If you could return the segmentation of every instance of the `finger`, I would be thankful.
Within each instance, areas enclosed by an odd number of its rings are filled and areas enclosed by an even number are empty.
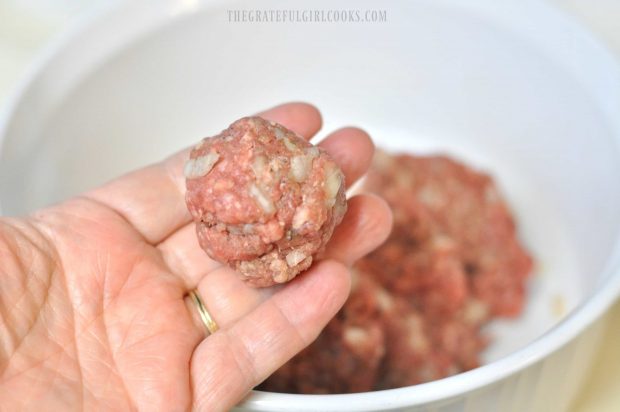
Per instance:
[[[336,259],[348,266],[371,251],[383,242],[389,234],[392,226],[392,216],[390,208],[383,199],[371,194],[363,194],[355,196],[348,200],[348,209],[342,222],[335,230],[325,252],[322,257]],[[218,262],[210,259],[200,247],[197,240],[194,224],[190,223],[175,233],[159,246],[164,260],[172,272],[178,275],[189,290],[197,288],[199,284],[205,289],[204,293],[227,296],[218,284],[212,283],[225,280],[220,274],[210,276],[208,283],[200,284],[207,274],[223,266]],[[240,285],[245,286],[238,276],[230,276],[231,280],[223,283],[231,282],[235,285],[233,289]],[[229,289],[227,285],[222,285],[225,290]]]
[[[204,305],[213,319],[219,327],[224,328],[229,326],[242,317],[249,313],[279,290],[279,287],[255,288],[246,285],[238,274],[226,266],[222,266],[206,275],[195,288],[202,300]],[[187,307],[195,322],[196,329],[206,337],[205,329],[194,302],[188,295],[185,299]]]
[[[353,127],[347,127],[335,131],[318,144],[325,148],[342,170],[345,176],[347,187],[349,187],[359,179],[369,169],[374,153],[374,145],[369,135],[361,129]]]
[[[170,244],[185,245],[181,247],[163,248],[162,255],[168,267],[173,267],[175,272],[180,276],[187,290],[196,290],[210,313],[218,325],[225,326],[229,325],[252,310],[278,290],[281,285],[275,285],[269,288],[257,288],[248,286],[234,270],[209,258],[199,246],[196,237],[194,225],[189,224],[175,233],[170,239]],[[185,296],[185,304],[193,319],[196,327],[200,334],[204,334],[204,328],[195,304],[189,296]]]
[[[326,249],[323,259],[329,258],[337,260],[348,266],[371,251],[384,241],[391,230],[392,220],[391,212],[384,200],[374,195],[363,194],[353,197],[349,202],[349,209],[342,223],[336,230]],[[226,326],[231,324],[251,311],[275,292],[278,288],[253,288],[246,285],[238,274],[226,266],[221,266],[216,269],[202,275],[201,280],[194,285],[189,286],[190,289],[196,288],[208,308],[210,313],[219,325]],[[188,309],[193,313],[198,330],[203,331],[203,326],[200,320],[191,300],[187,299]]]
[[[345,265],[349,266],[381,244],[389,235],[392,224],[392,217],[391,212],[384,200],[374,195],[363,194],[353,197],[349,202],[349,208],[342,223],[337,228],[324,253],[320,258],[337,260]],[[207,269],[201,271],[199,267],[189,263],[188,272],[198,274],[190,280],[196,283],[188,285],[188,289],[196,289],[208,308],[210,313],[219,325],[226,326],[231,324],[254,309],[262,302],[272,295],[277,288],[254,288],[245,284],[239,275],[226,266],[220,266],[207,273]],[[188,308],[195,316],[197,328],[202,331],[203,327],[199,320],[196,310],[188,299]],[[198,256],[197,260],[204,260],[203,256]],[[303,273],[300,277],[307,275]]]
[[[289,284],[246,316],[227,328],[222,329],[204,340],[195,350],[191,363],[191,376],[195,410],[228,410],[250,390],[316,338],[320,331],[342,306],[350,288],[350,280],[348,272],[344,266],[334,261],[323,261],[304,275]]]
[[[367,254],[384,242],[392,229],[392,215],[391,210],[385,201],[376,195],[368,194],[355,195],[348,202],[348,209],[342,222],[336,229],[325,250],[323,257],[335,259],[348,266]]]
[[[205,275],[222,266],[222,264],[210,258],[200,246],[197,238],[195,224],[189,223],[174,233],[158,246],[163,259],[172,273],[180,277],[188,290],[196,288],[199,282]]]
[[[186,208],[184,199],[185,185],[182,173],[182,164],[189,157],[189,148],[164,161],[130,173],[86,194],[86,196],[111,208],[125,218],[148,242],[155,244],[160,242],[185,224],[191,220]],[[307,138],[315,134],[321,128],[321,115],[314,106],[304,103],[290,103],[275,107],[258,115],[277,122]]]

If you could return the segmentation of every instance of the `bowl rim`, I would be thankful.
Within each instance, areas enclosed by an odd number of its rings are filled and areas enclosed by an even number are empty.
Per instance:
[[[304,411],[353,410],[360,411],[385,410],[424,404],[456,397],[492,384],[518,372],[539,361],[567,344],[603,315],[620,295],[620,237],[615,243],[602,274],[603,280],[596,290],[560,322],[528,345],[502,358],[461,374],[426,383],[402,388],[351,394],[309,395],[270,393],[255,390],[237,406],[255,410],[297,410]],[[139,11],[153,3],[144,1],[130,5],[120,0],[115,0],[97,9],[52,40],[29,67],[21,80],[9,95],[3,108],[0,112],[0,154],[15,113],[24,103],[26,94],[37,86],[37,81],[58,58],[60,52],[83,40],[80,35],[87,28],[109,33],[117,27],[119,14],[131,13],[131,19],[123,18],[125,24],[141,19],[153,19],[154,14],[143,15]],[[514,6],[535,14],[548,24],[555,34],[568,31],[589,53],[606,72],[611,73],[615,88],[620,89],[620,66],[614,56],[588,31],[562,11],[540,0],[532,0],[525,6],[515,0],[501,12],[502,17],[517,25],[523,16]],[[192,4],[180,12],[171,12],[172,1],[162,0],[158,11],[166,16],[153,27],[159,27],[168,20],[181,14],[190,13],[212,7],[222,0],[203,0]],[[480,12],[496,6],[492,0],[471,0],[466,6],[459,3],[458,7]],[[620,147],[620,122],[616,122],[615,139]],[[432,4],[451,4],[454,0],[438,0]],[[520,34],[514,25],[507,29]],[[620,106],[620,95],[614,105]],[[124,39],[123,45],[133,39]],[[0,198],[0,217],[2,212]],[[509,3],[502,3],[503,8]]]

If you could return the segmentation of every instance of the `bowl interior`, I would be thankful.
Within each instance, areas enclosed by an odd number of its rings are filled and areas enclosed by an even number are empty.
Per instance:
[[[368,129],[378,145],[392,150],[451,153],[494,175],[517,216],[520,235],[537,260],[536,271],[529,284],[529,299],[524,315],[517,320],[495,322],[488,330],[497,337],[485,355],[488,362],[504,356],[540,337],[595,290],[620,228],[620,190],[613,190],[620,180],[620,156],[616,139],[618,132],[607,116],[598,95],[562,61],[523,35],[469,9],[445,6],[450,2],[396,1],[384,4],[350,1],[337,8],[386,9],[387,23],[229,23],[226,10],[252,8],[249,2],[210,3],[190,9],[175,9],[166,2],[158,6],[166,21],[144,35],[133,37],[102,57],[99,64],[83,70],[42,107],[48,87],[53,88],[55,70],[47,70],[20,104],[8,125],[0,158],[0,199],[4,213],[19,214],[61,200],[129,170],[157,160],[222,129],[238,117],[287,100],[307,100],[319,106],[324,114],[324,132],[352,123]],[[78,52],[75,58],[53,63],[71,70],[80,65]],[[291,8],[279,1],[262,1],[261,9]],[[326,2],[308,2],[307,9],[334,9]],[[569,38],[556,46],[572,48]],[[84,50],[98,46],[82,42]]]

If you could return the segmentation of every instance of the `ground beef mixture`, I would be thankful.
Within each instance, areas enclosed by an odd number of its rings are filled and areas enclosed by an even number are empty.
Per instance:
[[[532,260],[517,239],[514,222],[509,210],[490,177],[443,156],[420,157],[407,155],[394,156],[378,151],[365,183],[365,189],[381,195],[390,205],[394,214],[394,226],[391,235],[383,245],[355,265],[352,292],[344,307],[328,325],[315,342],[271,376],[258,389],[270,391],[313,394],[358,392],[394,388],[426,382],[478,367],[480,354],[489,341],[480,329],[496,316],[513,317],[519,315],[523,305],[526,279],[532,268]]]
[[[320,252],[330,238],[336,225],[340,223],[346,210],[344,177],[338,166],[324,150],[311,144],[293,132],[276,123],[257,117],[247,117],[234,122],[230,127],[216,136],[204,139],[192,151],[184,171],[187,186],[186,203],[196,225],[199,243],[211,258],[227,264],[240,273],[248,284],[260,287],[287,282],[310,266],[316,254]]]

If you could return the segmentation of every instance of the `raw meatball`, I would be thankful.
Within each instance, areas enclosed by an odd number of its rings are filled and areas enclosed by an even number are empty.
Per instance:
[[[317,253],[321,252],[346,210],[344,176],[338,166],[323,149],[316,147],[283,126],[258,117],[246,117],[237,121],[217,136],[206,138],[193,149],[184,171],[187,186],[186,201],[189,210],[195,221],[200,245],[210,257],[237,270],[249,285],[264,287],[289,281],[310,266]]]

